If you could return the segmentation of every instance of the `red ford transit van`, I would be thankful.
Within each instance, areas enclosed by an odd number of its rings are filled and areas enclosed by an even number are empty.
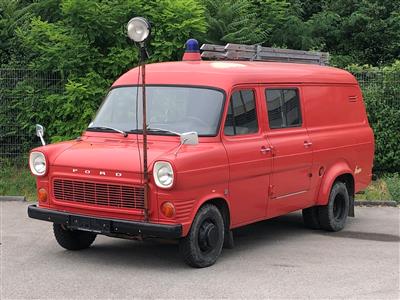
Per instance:
[[[37,179],[38,205],[30,205],[27,212],[31,218],[53,222],[55,238],[61,246],[72,251],[90,247],[97,234],[132,239],[155,237],[178,240],[184,260],[190,265],[196,267],[210,266],[216,261],[224,246],[233,247],[232,229],[302,209],[305,225],[311,228],[335,231],[344,228],[347,216],[354,216],[354,194],[367,187],[371,179],[374,148],[373,133],[368,122],[362,95],[356,79],[346,71],[325,66],[285,63],[238,61],[204,61],[200,60],[149,64],[146,68],[148,179],[148,188],[144,189],[143,172],[143,146],[141,100],[142,88],[138,83],[139,69],[135,68],[122,75],[112,86],[93,121],[81,136],[75,140],[48,145],[33,149],[30,154],[30,168]]]

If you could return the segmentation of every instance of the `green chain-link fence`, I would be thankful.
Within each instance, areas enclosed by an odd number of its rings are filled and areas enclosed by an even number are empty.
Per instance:
[[[39,140],[35,135],[35,129],[34,125],[37,121],[40,111],[35,110],[41,100],[42,102],[46,94],[60,94],[64,91],[65,82],[58,73],[23,69],[0,69],[0,161],[5,160],[18,163],[24,158],[29,150],[33,147],[39,145]],[[354,74],[358,80],[363,91],[365,100],[371,123],[375,130],[380,130],[375,123],[380,121],[381,116],[376,116],[375,112],[377,105],[381,105],[393,110],[400,110],[400,72],[365,72]],[[25,115],[21,112],[26,111],[26,106],[30,106],[31,115]],[[390,164],[390,161],[385,164]]]
[[[40,111],[36,110],[37,105],[44,95],[51,93],[63,93],[64,82],[57,73],[25,69],[0,69],[0,162],[6,160],[15,163],[19,163],[32,147],[37,146],[39,141],[35,134],[35,122]],[[29,111],[33,112],[30,116],[23,113],[27,107],[30,107]]]
[[[363,92],[365,100],[368,104],[368,97],[370,97],[370,92],[374,91],[377,97],[379,97],[382,102],[394,108],[400,109],[400,72],[364,72],[362,73],[357,73],[353,74],[357,79]]]

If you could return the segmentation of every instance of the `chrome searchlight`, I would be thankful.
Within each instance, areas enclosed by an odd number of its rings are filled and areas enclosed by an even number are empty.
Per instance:
[[[151,28],[150,24],[145,18],[141,17],[133,17],[128,23],[127,27],[128,37],[135,42],[139,43],[143,43],[149,38],[151,30]]]
[[[139,67],[138,71],[142,79],[141,85],[142,89],[142,117],[143,147],[143,160],[141,163],[143,167],[144,204],[144,221],[148,223],[149,217],[149,213],[148,204],[149,200],[148,196],[149,192],[149,177],[147,157],[147,129],[148,127],[147,120],[146,79],[145,73],[146,65],[145,61],[148,57],[148,54],[146,50],[146,41],[150,38],[151,28],[149,21],[142,17],[134,17],[127,23],[127,33],[129,38],[138,44],[139,48]],[[169,185],[169,173],[163,170],[164,173],[159,175],[164,179],[164,185]],[[140,84],[138,76],[138,87]]]

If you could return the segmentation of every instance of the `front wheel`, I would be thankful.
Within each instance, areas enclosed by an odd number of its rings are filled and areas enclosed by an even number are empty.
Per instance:
[[[349,212],[350,200],[349,194],[345,183],[337,181],[339,182],[335,182],[331,190],[328,204],[324,206],[320,206],[318,209],[318,216],[319,224],[321,228],[329,231],[339,231],[343,229],[345,225]]]
[[[193,267],[201,268],[210,266],[214,264],[220,255],[224,241],[224,222],[221,214],[217,207],[210,204],[206,204],[200,208],[193,222],[188,235],[180,240],[179,247],[184,260],[187,264]]]
[[[80,250],[88,248],[94,241],[96,237],[96,234],[89,232],[82,231],[76,230],[70,230],[66,228],[62,225],[53,223],[53,229],[55,237],[59,245],[68,250]]]

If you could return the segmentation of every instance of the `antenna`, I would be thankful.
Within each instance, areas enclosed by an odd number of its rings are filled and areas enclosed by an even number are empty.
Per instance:
[[[143,138],[143,166],[144,200],[144,216],[146,223],[148,220],[148,181],[148,174],[147,151],[147,110],[146,87],[146,83],[145,78],[146,80],[145,68],[146,64],[145,62],[146,54],[144,54],[146,51],[144,47],[141,47],[140,51],[141,53],[140,57],[141,62],[142,76],[142,88],[143,116],[142,118],[143,122],[142,126]]]

